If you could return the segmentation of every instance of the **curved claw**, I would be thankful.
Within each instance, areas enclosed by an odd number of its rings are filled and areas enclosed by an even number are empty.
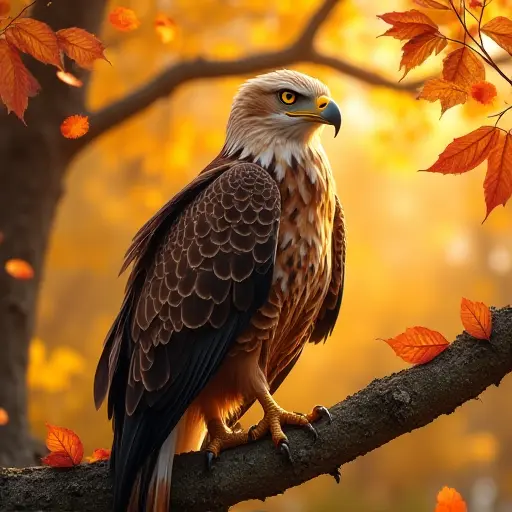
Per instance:
[[[313,411],[317,414],[319,419],[322,418],[326,418],[329,424],[333,423],[332,422],[332,416],[330,412],[326,407],[319,405],[318,405],[314,407]]]
[[[313,434],[314,440],[315,442],[318,438],[318,433],[314,426],[310,423],[308,423],[304,425],[304,428],[309,432]]]
[[[341,469],[340,467],[336,467],[333,471],[329,473],[329,475],[334,476],[333,477],[338,485],[339,484],[341,480]]]
[[[206,463],[207,471],[211,471],[212,469],[213,461],[215,457],[214,453],[210,451],[206,451]]]
[[[251,442],[255,440],[254,435],[253,437],[253,432],[257,427],[257,425],[253,425],[248,429],[247,434],[248,432],[248,438],[249,442]]]
[[[293,464],[293,458],[292,458],[288,442],[287,440],[283,440],[279,443],[278,448],[280,452],[280,453],[284,455],[289,462]]]

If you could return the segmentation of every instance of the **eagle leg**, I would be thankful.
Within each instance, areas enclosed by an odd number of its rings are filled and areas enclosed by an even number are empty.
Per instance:
[[[207,465],[210,470],[213,459],[219,456],[220,452],[228,448],[232,448],[249,442],[249,436],[248,432],[240,431],[234,431],[226,426],[226,425],[220,418],[215,418],[208,421],[207,427],[210,440],[206,448],[207,456]]]

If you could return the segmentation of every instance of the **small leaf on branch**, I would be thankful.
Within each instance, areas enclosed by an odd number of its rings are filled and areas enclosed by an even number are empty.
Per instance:
[[[62,455],[62,457],[67,456],[72,465],[78,465],[82,461],[83,455],[83,446],[81,441],[77,435],[72,430],[62,427],[51,425],[46,423],[47,430],[46,445],[49,450]],[[60,456],[55,455],[56,458],[60,458]]]
[[[45,465],[52,467],[71,467],[75,466],[71,458],[68,453],[63,451],[57,452],[52,452],[46,456],[41,459],[41,462]]]
[[[492,317],[488,306],[481,302],[474,302],[462,297],[460,316],[465,330],[472,336],[478,339],[489,340],[492,328]]]
[[[441,114],[442,116],[446,110],[456,105],[465,103],[467,99],[467,92],[460,86],[452,82],[450,82],[441,78],[435,78],[427,81],[424,86],[418,98],[433,102],[439,99],[442,107]]]
[[[131,31],[137,29],[140,25],[140,21],[137,16],[135,12],[131,9],[126,8],[122,7],[116,7],[110,12],[109,16],[109,20],[112,25],[117,29],[121,31]]]
[[[413,0],[413,2],[422,7],[427,8],[445,10],[450,10],[450,7],[447,5],[435,0]]]
[[[467,512],[467,507],[465,502],[460,494],[456,490],[452,488],[444,487],[438,494],[437,498],[437,502],[435,512]]]
[[[15,258],[6,261],[5,265],[5,269],[8,274],[12,277],[16,279],[23,280],[28,280],[34,278],[34,271],[31,265],[24,260]]]
[[[479,0],[470,0],[470,8],[476,9],[477,8],[481,8],[483,5],[481,1]]]
[[[21,18],[14,22],[5,32],[5,37],[7,42],[21,51],[30,55],[36,59],[46,64],[51,64],[61,69],[61,64],[59,48],[56,35],[48,25],[40,21],[30,18]]]
[[[471,97],[480,103],[487,105],[491,104],[496,96],[497,92],[496,87],[491,83],[486,81],[482,81],[476,83],[471,86]]]
[[[71,73],[59,70],[56,74],[57,76],[60,80],[68,85],[79,88],[83,86],[83,82],[76,77]]]
[[[176,23],[168,16],[164,14],[158,14],[155,20],[155,30],[159,36],[162,43],[166,44],[171,42],[175,38],[176,34]]]
[[[512,20],[503,16],[499,16],[486,23],[480,30],[496,42],[501,47],[511,55],[512,55]]]
[[[6,425],[9,421],[9,416],[7,412],[4,408],[0,407],[0,426],[2,426]]]
[[[400,69],[404,68],[404,74],[402,79],[407,75],[409,71],[423,63],[432,53],[438,54],[447,46],[447,39],[438,32],[433,32],[431,33],[425,33],[415,37],[406,43],[402,48],[403,52],[402,58],[400,64]]]
[[[412,328],[407,328],[405,332],[393,338],[384,340],[395,352],[401,358],[408,363],[417,364],[423,364],[429,362],[447,348],[449,344],[445,337],[438,332],[424,327],[417,326]]]
[[[491,150],[496,144],[499,138],[500,129],[493,126],[483,126],[465,135],[454,139],[439,156],[437,161],[430,168],[423,170],[427,172],[437,172],[445,174],[458,174],[466,172],[476,167],[488,157]]]
[[[484,183],[484,191],[487,210],[485,221],[494,208],[500,204],[504,206],[512,194],[512,136],[510,132],[506,133],[500,130],[498,141],[495,146],[491,151],[489,155],[487,172]]]
[[[77,115],[72,115],[65,119],[62,123],[60,128],[62,135],[66,138],[75,139],[81,137],[87,133],[89,129],[89,122],[87,116]]]
[[[390,36],[402,40],[408,40],[422,34],[435,32],[438,30],[438,26],[426,14],[414,9],[406,12],[392,12],[377,16],[379,18],[393,26],[381,35],[385,36]]]
[[[0,0],[0,17],[2,17],[8,15],[11,9],[10,0]]]
[[[104,54],[105,47],[103,43],[92,34],[83,29],[74,27],[60,30],[57,32],[57,36],[60,48],[64,51],[69,58],[73,60],[81,67],[87,69],[91,69],[95,60],[102,59],[108,62]]]
[[[471,50],[466,47],[462,47],[448,54],[443,61],[443,78],[463,87],[468,88],[473,84],[485,80],[485,67],[479,58]]]
[[[109,460],[111,455],[111,450],[109,449],[103,449],[99,448],[101,449],[95,449],[92,455],[93,456],[86,457],[87,462],[91,463],[93,462],[105,460]]]

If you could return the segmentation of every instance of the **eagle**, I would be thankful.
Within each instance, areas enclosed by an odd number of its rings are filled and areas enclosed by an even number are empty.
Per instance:
[[[338,316],[343,292],[346,244],[344,214],[338,198],[331,168],[319,137],[324,125],[333,125],[336,136],[341,126],[341,113],[323,82],[296,71],[281,69],[249,79],[239,89],[233,100],[224,144],[219,154],[202,172],[170,200],[139,230],[126,254],[121,272],[132,266],[121,308],[106,338],[94,379],[94,399],[98,409],[108,393],[108,415],[114,431],[111,461],[115,511],[169,511],[173,456],[178,453],[199,450],[203,444],[210,464],[225,449],[262,438],[269,433],[278,449],[289,455],[288,440],[282,428],[286,424],[302,426],[315,432],[311,424],[327,411],[318,405],[310,414],[291,413],[281,408],[272,396],[298,360],[306,343],[324,341],[332,332]],[[232,426],[256,400],[264,410],[262,420],[247,432]]]

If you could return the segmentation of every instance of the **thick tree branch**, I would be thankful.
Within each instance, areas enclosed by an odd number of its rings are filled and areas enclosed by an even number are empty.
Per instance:
[[[189,512],[212,511],[224,511],[233,504],[247,499],[261,499],[278,494],[317,476],[333,472],[336,468],[387,443],[398,436],[424,426],[443,414],[449,414],[466,401],[476,398],[490,385],[498,385],[505,375],[512,371],[512,307],[493,311],[493,331],[490,342],[476,340],[465,333],[460,334],[451,347],[429,364],[414,367],[372,382],[366,388],[331,408],[333,423],[329,425],[324,420],[318,424],[319,439],[314,443],[309,435],[301,430],[288,430],[294,465],[290,465],[276,452],[268,440],[224,452],[210,473],[205,472],[204,453],[185,454],[176,457],[173,480],[172,510]],[[71,470],[60,470],[45,468],[29,468],[20,470],[0,469],[0,510],[35,510],[107,512],[110,508],[111,492],[106,463],[84,464]]]

